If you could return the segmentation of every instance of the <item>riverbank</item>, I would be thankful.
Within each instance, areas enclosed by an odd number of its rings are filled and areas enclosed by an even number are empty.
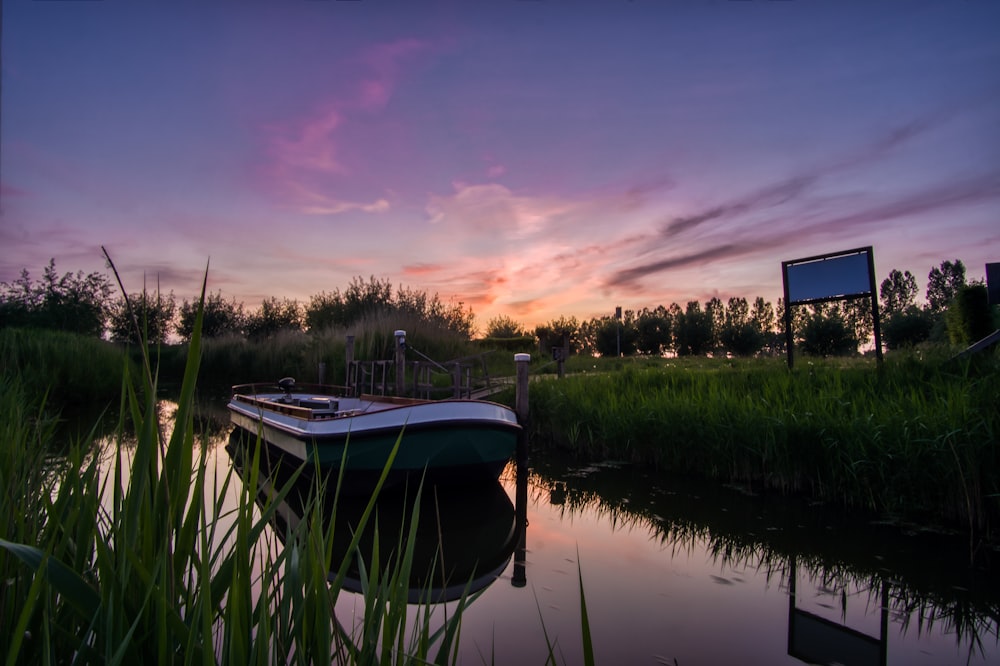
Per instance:
[[[566,448],[590,459],[616,459],[645,464],[655,469],[746,485],[747,489],[808,496],[821,501],[876,511],[899,519],[960,527],[979,538],[995,540],[1000,511],[1000,410],[996,401],[1000,388],[997,356],[975,359],[974,363],[952,363],[910,355],[890,357],[880,370],[870,359],[850,363],[803,360],[792,372],[776,359],[661,364],[655,367],[629,366],[619,371],[571,375],[531,383],[531,445]]]

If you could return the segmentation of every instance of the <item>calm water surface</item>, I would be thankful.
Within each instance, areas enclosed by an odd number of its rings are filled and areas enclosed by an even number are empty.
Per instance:
[[[460,649],[461,664],[544,664],[551,644],[558,663],[581,664],[583,657],[580,586],[581,577],[597,663],[645,664],[790,664],[813,663],[937,665],[999,663],[1000,579],[996,552],[979,547],[972,566],[968,539],[881,524],[869,517],[836,515],[802,502],[752,496],[738,490],[677,480],[622,465],[584,465],[533,456],[527,481],[519,487],[515,466],[510,464],[496,487],[458,493],[442,491],[423,507],[438,506],[421,521],[418,561],[430,562],[437,539],[443,541],[445,564],[463,583],[476,575],[483,594],[464,612]],[[381,503],[381,526],[394,544],[407,504],[394,494]],[[348,628],[358,625],[365,604],[359,594],[342,593],[336,608],[341,623]],[[220,431],[207,442],[218,479],[234,464],[225,447],[229,431]],[[454,611],[454,601],[437,604],[438,618]],[[287,506],[286,519],[295,520],[295,506]],[[446,599],[453,591],[437,589],[435,593]],[[520,508],[527,522],[517,520]]]

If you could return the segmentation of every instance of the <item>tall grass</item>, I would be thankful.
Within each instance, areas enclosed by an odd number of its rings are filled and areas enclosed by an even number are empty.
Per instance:
[[[60,331],[10,328],[0,329],[0,367],[4,368],[10,377],[17,377],[24,385],[24,390],[35,400],[47,394],[51,404],[64,408],[101,406],[116,402],[120,394],[122,369],[127,354],[122,346],[94,338]]]
[[[277,550],[269,539],[271,520],[296,477],[261,500],[256,491],[261,447],[254,447],[246,484],[240,484],[232,469],[217,482],[207,470],[207,447],[195,447],[194,394],[201,356],[200,307],[170,435],[163,434],[157,409],[157,374],[148,355],[138,376],[123,362],[119,423],[109,472],[103,474],[90,439],[80,439],[54,467],[43,453],[52,440],[52,430],[25,410],[18,377],[0,380],[0,423],[4,423],[2,522],[0,565],[4,590],[0,604],[0,632],[7,638],[2,653],[7,664],[100,663],[376,663],[445,662],[452,656],[463,605],[439,628],[432,629],[429,606],[415,621],[413,634],[406,634],[405,590],[396,583],[407,575],[407,554],[412,547],[402,535],[398,547],[402,555],[394,569],[369,572],[364,625],[357,632],[344,629],[333,611],[349,560],[331,562],[332,518],[327,529],[317,501],[298,527],[284,535],[285,546]],[[227,509],[224,498],[235,492],[239,498],[237,509]],[[347,552],[356,553],[357,537]],[[331,584],[329,571],[339,572]]]
[[[887,362],[880,372],[871,366],[804,364],[792,373],[775,361],[716,362],[710,370],[683,365],[568,377],[560,381],[538,381],[531,385],[531,420],[533,443],[568,447],[588,456],[624,459],[675,472],[732,481],[910,517],[952,522],[989,536],[1000,517],[1000,409],[995,397],[1000,395],[1000,375],[993,360],[979,368],[929,363],[905,357]]]

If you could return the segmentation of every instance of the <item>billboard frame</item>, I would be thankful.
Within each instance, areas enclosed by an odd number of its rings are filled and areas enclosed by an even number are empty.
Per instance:
[[[858,248],[791,260],[782,262],[782,273],[784,300],[784,319],[788,367],[792,369],[794,360],[794,345],[791,321],[791,310],[793,306],[870,297],[875,347],[877,360],[880,366],[883,360],[877,290],[872,245]],[[866,255],[867,281],[867,288],[857,289],[857,283],[851,288],[841,290],[831,287],[820,291],[818,295],[792,300],[789,276],[790,271],[799,266],[814,264],[818,266],[823,262],[858,258],[862,255]],[[795,275],[794,280],[800,279]]]

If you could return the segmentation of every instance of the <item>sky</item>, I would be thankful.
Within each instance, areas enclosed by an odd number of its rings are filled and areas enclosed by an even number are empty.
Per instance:
[[[0,282],[11,282],[26,268],[37,279],[53,257],[58,271],[106,272],[101,246],[107,247],[130,292],[156,286],[181,300],[195,298],[208,268],[208,289],[253,307],[270,297],[300,300],[372,277],[472,308],[480,329],[500,314],[530,327],[567,315],[582,320],[676,302],[761,296],[775,303],[782,293],[781,261],[872,245],[878,282],[893,269],[912,271],[923,295],[929,270],[946,260],[962,260],[971,279],[984,279],[984,264],[1000,261],[1000,6],[995,0],[480,0],[476,2],[292,0],[91,0],[3,0],[0,106]]]

